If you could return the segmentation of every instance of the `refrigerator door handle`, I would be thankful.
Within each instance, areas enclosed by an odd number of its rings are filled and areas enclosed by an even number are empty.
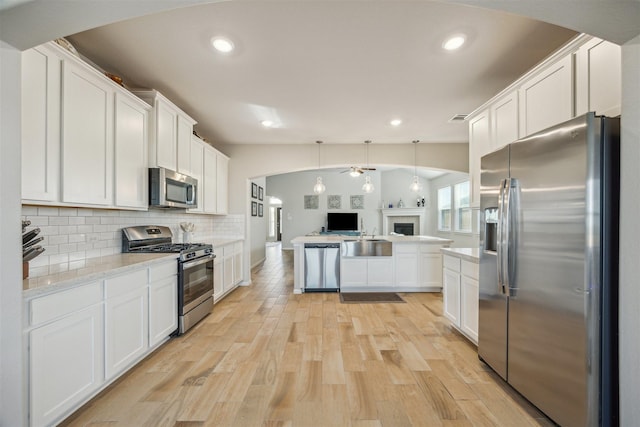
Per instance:
[[[517,257],[516,255],[519,224],[519,215],[518,217],[520,199],[519,194],[520,189],[518,179],[510,178],[507,183],[506,196],[506,214],[505,245],[506,249],[505,254],[505,266],[504,271],[506,286],[506,294],[512,297],[516,297],[516,287],[515,278]]]
[[[498,213],[497,236],[496,254],[497,256],[497,272],[498,284],[502,294],[506,294],[505,282],[504,281],[504,266],[503,268],[505,253],[505,245],[504,247],[505,233],[504,227],[505,221],[505,190],[508,179],[504,179],[500,182],[498,198]]]
[[[503,198],[503,237],[502,242],[503,252],[501,261],[501,267],[503,279],[503,293],[509,296],[510,280],[509,274],[510,242],[511,232],[510,228],[511,216],[511,179],[504,179]]]

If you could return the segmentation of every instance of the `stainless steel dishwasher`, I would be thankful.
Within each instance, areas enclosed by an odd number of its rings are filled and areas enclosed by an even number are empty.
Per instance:
[[[340,285],[340,244],[336,243],[326,244],[318,243],[316,244],[305,244],[305,291],[310,292],[338,292]]]

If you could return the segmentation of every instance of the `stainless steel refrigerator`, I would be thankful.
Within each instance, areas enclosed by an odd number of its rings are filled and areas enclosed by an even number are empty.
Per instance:
[[[579,426],[618,425],[617,319],[619,167],[619,119],[600,117],[590,113],[515,142],[481,158],[479,357],[528,400],[561,426]]]

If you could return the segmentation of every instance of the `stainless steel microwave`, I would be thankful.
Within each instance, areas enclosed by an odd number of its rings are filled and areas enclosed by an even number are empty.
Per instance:
[[[155,208],[197,208],[197,187],[198,183],[196,179],[170,170],[165,168],[149,168],[149,206]]]

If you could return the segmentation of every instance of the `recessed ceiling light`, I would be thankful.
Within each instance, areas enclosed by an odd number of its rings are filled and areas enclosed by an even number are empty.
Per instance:
[[[228,53],[234,50],[234,44],[229,40],[225,38],[221,37],[214,37],[211,39],[211,43],[216,50],[223,53]]]
[[[264,127],[269,128],[273,127],[274,126],[274,122],[270,120],[263,120],[261,123]]]
[[[459,34],[451,37],[445,41],[442,45],[442,47],[446,50],[455,50],[459,48],[465,43],[466,38],[463,34]]]
[[[400,119],[394,119],[390,121],[390,124],[395,127],[399,126],[402,122],[402,120]]]

